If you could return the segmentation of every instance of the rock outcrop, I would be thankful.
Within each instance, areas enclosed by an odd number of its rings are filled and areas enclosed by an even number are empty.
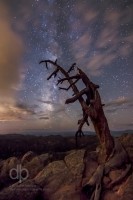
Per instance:
[[[65,152],[55,153],[48,153],[37,155],[32,152],[27,152],[24,156],[20,158],[12,157],[5,160],[0,160],[0,200],[64,200],[87,200],[81,189],[83,185],[87,182],[98,167],[97,156],[97,152],[83,149],[73,150]],[[119,197],[119,200],[133,200],[133,178],[132,174],[119,185],[115,186],[109,190],[106,186],[111,180],[115,180],[119,174],[123,173],[121,168],[120,170],[112,170],[109,175],[104,177],[103,182],[102,200],[117,200]],[[9,176],[10,170],[17,167],[16,166],[21,163],[22,168],[26,169],[29,173],[27,178],[21,182],[17,179],[12,180]],[[133,162],[133,135],[126,135],[119,138],[125,148],[129,154],[129,159]],[[21,175],[24,176],[24,174]]]

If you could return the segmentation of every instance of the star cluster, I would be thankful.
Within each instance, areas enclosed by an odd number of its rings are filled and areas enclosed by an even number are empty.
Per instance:
[[[14,72],[14,78],[7,86],[6,82],[9,76],[8,71],[4,72],[2,60],[0,63],[0,68],[3,74],[8,74],[2,84],[2,88],[6,85],[7,92],[3,95],[2,93],[1,103],[0,118],[2,124],[1,132],[10,126],[12,130],[22,131],[29,130],[40,130],[44,129],[53,130],[71,130],[76,129],[77,120],[81,117],[82,110],[78,104],[66,106],[64,103],[66,98],[72,96],[72,91],[66,92],[59,91],[56,85],[56,78],[47,82],[47,78],[51,71],[52,67],[47,71],[43,65],[39,65],[39,61],[43,59],[49,59],[54,60],[58,59],[59,64],[67,70],[72,63],[76,62],[78,66],[84,70],[93,82],[100,85],[100,93],[103,101],[106,105],[105,112],[108,119],[110,128],[114,130],[129,129],[133,129],[133,36],[133,2],[130,0],[122,0],[118,1],[112,0],[30,0],[13,0],[12,2],[8,0],[1,0],[1,8],[0,23],[3,28],[3,32],[8,30],[4,27],[7,26],[10,34],[8,37],[11,45],[10,47],[13,58],[6,58],[12,63],[4,63],[8,68],[15,63]],[[3,101],[6,101],[6,106],[8,103],[8,111],[3,104]],[[79,83],[78,85],[79,89],[83,86]],[[0,40],[3,40],[3,36],[0,35]],[[3,56],[8,56],[7,51]],[[5,48],[9,45],[5,42]],[[16,120],[18,120],[18,125],[16,126]],[[12,48],[17,50],[12,52]],[[3,49],[0,46],[0,51]]]

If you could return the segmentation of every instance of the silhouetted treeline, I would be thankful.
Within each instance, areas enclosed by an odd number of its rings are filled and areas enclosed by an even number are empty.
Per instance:
[[[71,150],[76,148],[75,145],[75,137],[63,137],[59,135],[53,136],[55,135],[45,136],[23,135],[15,134],[14,134],[11,134],[7,135],[0,135],[0,159],[5,159],[12,156],[18,156],[18,157],[23,155],[28,151],[32,151],[38,154],[49,152],[63,152]],[[79,139],[79,148],[86,147],[90,148],[91,150],[95,149],[97,145],[97,141],[96,136],[86,136]]]

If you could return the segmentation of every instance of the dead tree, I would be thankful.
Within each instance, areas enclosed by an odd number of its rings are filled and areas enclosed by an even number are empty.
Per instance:
[[[72,89],[74,93],[74,95],[79,93],[79,91],[75,84],[79,81],[80,77],[80,75],[78,74],[74,76],[70,77],[69,75],[72,70],[74,70],[76,63],[72,64],[68,70],[69,71],[65,71],[64,68],[57,64],[57,59],[55,62],[50,60],[43,60],[45,61],[40,61],[40,65],[41,63],[45,63],[46,65],[47,70],[48,68],[48,63],[53,65],[54,67],[55,65],[55,69],[54,72],[46,79],[48,80],[54,76],[54,78],[57,74],[57,73],[61,72],[61,74],[63,74],[65,78],[60,78],[60,76],[57,82],[57,85],[61,84],[65,81],[68,81],[70,85],[69,86],[68,88],[59,87],[60,90],[64,90],[69,91],[67,90]],[[77,145],[77,140],[78,136],[82,136],[83,134],[82,128],[85,123],[87,123],[87,125],[89,125],[88,121],[88,117],[87,113],[85,118],[84,116],[85,114],[85,110],[84,108],[86,105],[86,103],[83,98],[81,94],[78,99],[78,100],[80,103],[82,107],[83,113],[83,117],[82,119],[78,121],[79,126],[78,130],[75,135],[76,137],[76,147]],[[74,78],[74,82],[73,80]]]
[[[70,84],[68,88],[59,87],[60,90],[67,90],[72,89],[74,93],[73,97],[67,99],[65,103],[67,104],[76,102],[78,100],[82,108],[83,112],[83,118],[78,121],[79,127],[76,133],[76,137],[84,135],[82,129],[83,126],[86,122],[89,126],[88,117],[89,117],[94,127],[96,133],[99,139],[100,145],[98,154],[99,158],[99,165],[96,171],[91,178],[86,184],[82,186],[84,190],[86,187],[88,190],[93,187],[94,189],[90,199],[95,200],[99,200],[101,192],[103,176],[109,174],[110,171],[121,166],[125,166],[126,169],[124,174],[117,178],[117,180],[109,184],[108,187],[112,187],[119,182],[120,182],[128,175],[131,168],[131,164],[129,162],[128,156],[125,150],[119,141],[114,139],[111,135],[109,128],[108,123],[103,110],[103,105],[101,101],[100,95],[98,91],[99,86],[91,82],[87,75],[79,68],[77,68],[78,72],[75,76],[70,76],[70,72],[75,69],[76,62],[66,72],[61,66],[57,64],[57,59],[55,62],[50,60],[44,60],[39,63],[46,63],[46,68],[48,68],[48,63],[53,65],[55,68],[54,72],[46,79],[49,80],[52,76],[56,77],[59,72],[65,76],[57,80],[57,85],[62,84],[66,80]],[[79,91],[76,84],[81,79],[85,86],[84,90]],[[86,100],[84,100],[83,95],[86,95]]]

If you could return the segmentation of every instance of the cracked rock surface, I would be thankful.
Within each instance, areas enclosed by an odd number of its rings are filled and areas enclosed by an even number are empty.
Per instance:
[[[88,200],[81,191],[81,185],[87,182],[98,167],[96,152],[91,150],[85,151],[85,149],[81,149],[77,150],[73,150],[61,153],[57,153],[54,158],[50,153],[45,153],[37,156],[34,152],[28,152],[20,158],[14,157],[9,158],[5,160],[0,160],[0,200],[49,200]],[[133,178],[132,173],[127,179],[122,182],[123,183],[114,187],[109,190],[104,187],[102,194],[102,200],[114,200],[119,198],[119,200],[133,200]],[[25,180],[20,183],[16,180],[11,180],[9,176],[10,169],[15,168],[17,164],[21,164],[23,168],[27,169],[29,173],[29,177]],[[130,158],[133,163],[133,136],[131,135],[120,136],[120,140],[128,152]],[[106,186],[111,180],[115,180],[118,175],[122,173],[121,169],[117,170],[110,171],[109,177],[105,176],[103,180],[103,186]],[[86,161],[84,161],[84,156],[86,153]]]

